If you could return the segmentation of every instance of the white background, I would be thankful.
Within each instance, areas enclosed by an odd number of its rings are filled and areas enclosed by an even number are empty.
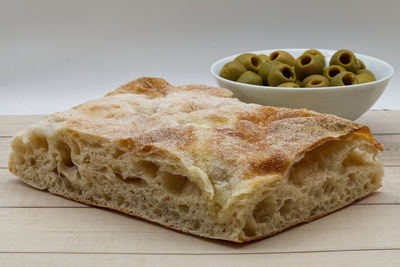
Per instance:
[[[60,1],[0,0],[0,114],[20,114],[49,113],[63,110],[87,100],[99,97],[128,81],[143,76],[154,76],[163,77],[173,84],[198,83],[217,85],[209,72],[210,65],[219,58],[246,51],[279,48],[317,48],[338,49],[345,48],[385,60],[395,68],[395,74],[379,101],[374,105],[373,109],[400,109],[400,79],[396,72],[400,67],[400,0],[326,1],[319,0],[297,1],[293,0],[257,1],[200,0],[190,1],[112,1],[76,0]]]

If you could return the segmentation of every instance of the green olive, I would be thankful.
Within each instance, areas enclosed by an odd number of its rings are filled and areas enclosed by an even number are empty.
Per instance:
[[[269,86],[276,86],[282,83],[289,82],[295,82],[296,80],[296,74],[294,68],[294,67],[284,63],[277,63],[279,64],[274,64],[269,71],[267,81]]]
[[[329,85],[329,80],[324,76],[316,74],[306,77],[303,81],[303,86],[306,87],[328,87]]]
[[[347,71],[341,66],[337,65],[331,65],[324,70],[323,74],[329,81],[333,79],[333,77],[334,77],[341,72]]]
[[[292,82],[286,82],[281,84],[280,84],[276,87],[288,87],[293,88],[297,88],[301,87],[296,83]]]
[[[267,83],[268,78],[268,74],[272,66],[279,63],[280,62],[274,61],[269,61],[271,62],[264,63],[261,67],[257,72],[257,73],[261,78],[262,76],[263,82],[264,80],[264,85],[268,85],[268,81]]]
[[[363,61],[357,58],[356,61],[357,59],[358,69],[366,69],[366,67]]]
[[[371,82],[375,81],[375,78],[372,76],[368,74],[357,74],[356,76],[359,84]]]
[[[322,74],[323,70],[323,66],[321,62],[315,57],[308,54],[304,54],[297,58],[297,59],[295,63],[295,68],[298,79],[302,80],[306,77],[313,74]]]
[[[245,69],[244,65],[237,61],[233,61],[226,64],[225,64],[221,71],[220,77],[230,80],[235,81],[246,71],[246,67]]]
[[[358,83],[356,75],[354,73],[346,71],[347,72],[342,72],[336,75],[330,82],[330,86],[342,86],[353,85]]]
[[[355,74],[357,75],[362,74],[367,74],[371,76],[375,79],[375,78],[374,74],[369,70],[367,69],[361,69],[357,70]]]
[[[288,64],[288,65],[293,66],[294,66],[295,62],[295,60],[293,56],[286,52],[281,50],[277,50],[277,51],[272,52],[269,56],[270,61],[277,61]]]
[[[263,85],[263,81],[261,77],[256,74],[255,72],[251,71],[246,71],[238,78],[237,82],[249,84],[258,85]]]
[[[332,65],[339,65],[346,69],[347,71],[356,72],[358,68],[358,64],[355,56],[351,51],[347,50],[339,50],[332,56],[329,64]]]
[[[308,54],[314,56],[321,61],[322,64],[325,69],[326,64],[325,57],[321,52],[315,49],[308,49],[310,50],[306,50],[303,54]]]
[[[295,83],[300,87],[302,87],[302,82],[301,81],[296,79]]]
[[[261,60],[261,65],[262,65],[270,61],[268,56],[264,54],[260,54],[258,55]]]
[[[262,63],[262,62],[259,56],[256,55],[251,53],[244,53],[246,54],[242,54],[235,58],[235,61],[237,61],[241,63],[245,66],[247,70],[256,71],[261,67]]]

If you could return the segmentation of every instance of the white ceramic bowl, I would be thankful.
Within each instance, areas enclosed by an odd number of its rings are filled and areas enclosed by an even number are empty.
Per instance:
[[[307,108],[318,112],[334,114],[347,119],[354,120],[363,114],[376,102],[383,92],[393,74],[393,69],[391,65],[383,61],[373,57],[355,53],[356,57],[362,60],[365,64],[367,68],[373,72],[377,80],[369,83],[346,86],[336,87],[306,88],[292,88],[261,86],[245,84],[232,81],[223,78],[219,76],[222,67],[228,62],[234,60],[238,55],[229,56],[219,60],[211,66],[211,72],[220,86],[229,89],[233,92],[234,96],[244,102],[271,106],[297,108]],[[296,58],[308,49],[280,49],[288,52]],[[327,65],[329,62],[330,58],[337,50],[318,49],[326,58]],[[257,54],[269,54],[277,49],[250,52]]]

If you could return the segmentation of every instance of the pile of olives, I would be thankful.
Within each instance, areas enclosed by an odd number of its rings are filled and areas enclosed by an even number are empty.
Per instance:
[[[295,88],[304,87],[314,87],[343,86],[371,82],[376,80],[374,75],[371,71],[367,70],[365,64],[359,59],[349,50],[338,50],[331,58],[327,68],[325,58],[319,50],[311,49],[306,51],[296,59],[291,55],[285,51],[279,50],[272,52],[269,56],[262,54],[258,55],[251,53],[242,54],[235,58],[234,61],[225,64],[221,71],[220,76],[226,79],[242,83],[279,87],[291,87]]]

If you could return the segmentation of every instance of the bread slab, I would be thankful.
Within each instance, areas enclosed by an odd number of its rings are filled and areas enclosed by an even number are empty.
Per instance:
[[[63,112],[52,114],[18,134],[13,140],[8,168],[30,186],[85,203],[117,210],[149,220],[177,230],[205,237],[240,242],[256,239],[274,234],[292,226],[323,216],[362,198],[381,187],[383,164],[377,158],[378,152],[384,148],[375,140],[366,126],[330,115],[317,113],[312,111],[270,107],[243,103],[233,97],[229,90],[201,85],[173,86],[161,78],[141,78],[126,84],[102,98],[90,101]]]

